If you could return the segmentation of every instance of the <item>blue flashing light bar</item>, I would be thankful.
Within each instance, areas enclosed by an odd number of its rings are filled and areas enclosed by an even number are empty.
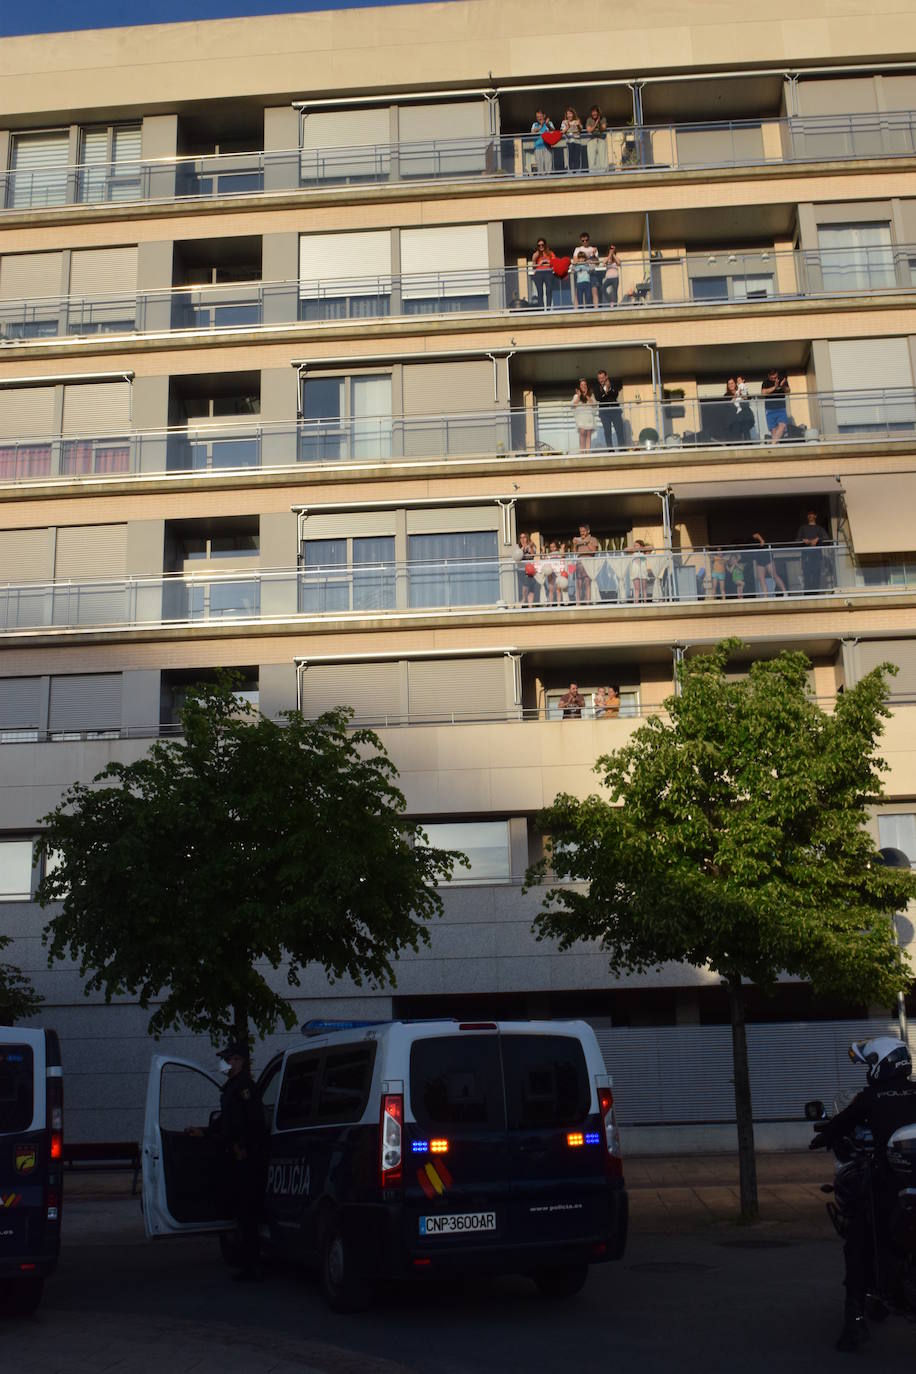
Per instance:
[[[586,1133],[585,1140],[586,1145],[595,1145],[600,1143],[600,1134],[595,1132]]]
[[[387,1021],[375,1020],[334,1020],[312,1019],[302,1024],[301,1031],[303,1035],[317,1035],[333,1031],[368,1028],[373,1026],[392,1023]]]
[[[414,1154],[429,1153],[429,1142],[426,1140],[416,1140],[411,1142],[411,1149]]]

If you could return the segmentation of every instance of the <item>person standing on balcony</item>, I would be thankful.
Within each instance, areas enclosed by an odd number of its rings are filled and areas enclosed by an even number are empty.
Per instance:
[[[618,689],[613,686],[599,687],[594,697],[594,713],[596,719],[613,719],[619,716],[621,704]]]
[[[786,373],[774,368],[769,371],[761,387],[761,394],[765,399],[765,410],[770,441],[775,444],[781,441],[788,429],[788,417],[785,398],[791,391]]]
[[[591,533],[589,524],[582,522],[579,527],[578,535],[572,538],[572,551],[576,558],[575,572],[576,586],[576,598],[578,602],[590,601],[595,583],[589,575],[589,567],[592,566],[591,561],[599,551],[598,539]],[[597,599],[597,589],[595,593]]]
[[[588,167],[591,172],[602,172],[607,171],[609,163],[606,133],[607,133],[607,119],[603,113],[597,105],[593,105],[586,120],[587,146],[587,155]]]
[[[543,110],[537,109],[531,129],[532,134],[536,135],[534,143],[534,174],[548,175],[553,171],[555,166],[554,151],[541,137],[545,132],[555,132],[555,126]]]
[[[605,369],[598,371],[596,384],[594,390],[598,405],[598,411],[604,433],[605,447],[613,451],[615,434],[618,448],[626,447],[626,439],[622,409],[619,398],[622,387],[622,381],[618,379],[611,379]]]
[[[520,552],[517,560],[517,569],[519,604],[523,607],[535,605],[536,571],[536,565],[534,561],[537,555],[537,551],[528,534],[524,532],[519,534],[518,548]]]
[[[585,146],[583,140],[584,128],[582,122],[575,109],[571,106],[566,108],[560,128],[564,136],[567,148],[568,168],[571,173],[587,171],[587,163]]]
[[[579,236],[579,244],[574,253],[574,261],[585,261],[588,266],[589,274],[586,286],[587,290],[584,296],[577,291],[576,295],[580,304],[590,304],[597,308],[599,304],[599,288],[601,276],[600,257],[597,247],[591,243],[588,231],[582,231]],[[579,280],[577,275],[577,289]]]
[[[795,540],[803,546],[801,557],[803,586],[806,593],[821,591],[826,554],[823,547],[831,541],[827,531],[819,525],[816,512],[810,509],[806,515],[806,522],[799,528]]]
[[[568,691],[558,702],[563,719],[581,719],[583,710],[587,704],[580,693],[576,682],[571,682]]]
[[[580,378],[571,403],[578,432],[580,452],[589,452],[591,448],[592,438],[599,412],[598,401],[587,379]]]
[[[633,601],[637,603],[645,603],[648,599],[648,572],[647,555],[653,551],[653,547],[641,539],[635,539],[634,544],[623,551],[631,556],[630,577],[633,593]]]
[[[735,377],[728,377],[724,399],[729,403],[725,427],[726,437],[736,443],[747,442],[755,422],[752,408],[746,396],[742,396],[739,384]]]
[[[553,266],[555,256],[544,238],[539,238],[531,260],[534,290],[538,304],[542,309],[550,309],[552,305],[555,276]]]
[[[621,273],[621,266],[615,245],[611,244],[608,249],[604,273],[603,289],[605,298],[611,307],[617,306]]]
[[[774,595],[777,587],[783,596],[787,591],[785,583],[777,571],[772,550],[759,531],[751,535],[752,542],[756,547],[752,554],[755,567],[755,575],[758,594],[762,596]],[[768,581],[772,583],[772,587],[768,586]]]

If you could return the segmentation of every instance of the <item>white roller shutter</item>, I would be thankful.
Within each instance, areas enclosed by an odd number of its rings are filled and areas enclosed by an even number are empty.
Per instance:
[[[407,534],[451,533],[471,531],[494,531],[500,528],[500,513],[495,505],[488,506],[407,509]]]
[[[391,289],[391,233],[387,230],[334,234],[312,234],[300,236],[300,282],[304,284],[318,282],[325,287],[332,282],[340,285],[339,295],[388,294]]]
[[[400,236],[401,273],[404,278],[402,293],[404,300],[439,295],[452,296],[489,295],[488,231],[486,224],[476,225],[462,225],[402,230]],[[444,277],[441,287],[438,280],[443,273]]]
[[[398,717],[401,713],[400,696],[400,665],[395,661],[379,663],[319,664],[308,667],[302,673],[302,714],[307,718],[313,718],[325,711],[341,705],[353,707],[356,720],[375,723]]]
[[[0,262],[0,300],[32,301],[37,298],[61,295],[62,253],[57,252],[4,255]]]
[[[137,290],[137,273],[138,251],[137,245],[114,248],[76,250],[72,252],[71,259],[69,294],[81,298],[117,295],[135,297]]]
[[[130,383],[126,381],[70,384],[64,387],[62,434],[66,437],[91,436],[103,434],[125,434],[130,428]]]
[[[390,117],[388,106],[307,113],[301,122],[302,137],[301,170],[303,180],[368,180],[387,176],[390,163]]]
[[[907,425],[916,422],[916,405],[912,395],[913,381],[908,342],[906,337],[829,341],[829,351],[833,391],[836,397],[836,422],[842,426],[865,426]],[[893,393],[888,396],[877,396],[860,400],[856,394],[864,391]]]
[[[467,411],[485,411],[494,408],[493,365],[488,359],[405,365],[403,369],[403,398],[405,415],[439,415]]]
[[[916,639],[898,640],[874,640],[860,641],[856,648],[858,673],[863,676],[881,663],[888,662],[896,664],[900,670],[897,676],[890,679],[890,692],[892,696],[911,696],[916,694]]]
[[[303,541],[333,539],[343,539],[349,536],[393,536],[396,531],[396,516],[393,510],[375,511],[347,511],[325,515],[310,515],[303,521]]]
[[[46,528],[37,529],[0,530],[0,582],[13,584],[50,582],[52,576],[50,531]]]
[[[398,113],[400,143],[475,137],[482,138],[489,133],[489,114],[487,100],[481,98],[474,100],[429,104],[410,103],[400,106]]]
[[[39,697],[40,679],[36,677],[20,677],[18,678],[0,678],[0,731],[23,729],[37,729],[39,722]]]
[[[54,433],[55,391],[54,386],[0,389],[0,436],[14,438],[48,437]]]
[[[50,693],[49,729],[53,732],[113,729],[120,729],[122,714],[122,673],[55,676],[51,678]]]
[[[90,580],[126,577],[127,553],[127,524],[59,528],[57,532],[55,575],[57,579]]]
[[[61,204],[65,203],[67,194],[67,170],[69,135],[68,130],[59,130],[13,136],[10,167],[13,174],[9,203],[11,208],[22,208]]]
[[[505,661],[501,658],[487,658],[411,661],[408,665],[408,709],[411,721],[456,716],[472,718],[503,713],[507,709]]]

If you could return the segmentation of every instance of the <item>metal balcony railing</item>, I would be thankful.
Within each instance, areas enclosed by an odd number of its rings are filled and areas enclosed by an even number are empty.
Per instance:
[[[0,631],[19,632],[47,629],[68,629],[286,620],[293,618],[426,615],[463,611],[564,608],[590,612],[610,604],[631,608],[648,604],[787,599],[818,595],[847,597],[912,593],[916,588],[916,563],[899,560],[860,564],[845,546],[808,547],[798,544],[670,550],[649,548],[613,549],[578,559],[561,552],[549,552],[528,560],[489,558],[451,559],[199,575],[0,586]]]
[[[48,297],[0,300],[0,338],[14,343],[68,336],[94,337],[101,334],[241,330],[319,321],[364,321],[381,318],[504,312],[604,312],[632,307],[655,309],[691,304],[713,306],[916,290],[916,245],[901,244],[850,249],[789,251],[719,251],[709,254],[625,256],[617,276],[608,277],[606,257],[596,267],[573,262],[568,278],[533,271],[529,266],[508,266],[500,271],[475,270],[274,282],[249,282],[153,290],[130,295]]]
[[[748,448],[770,442],[774,416],[766,399],[752,393],[747,400],[726,398],[721,392],[709,397],[653,399],[648,381],[627,383],[620,404],[589,411],[581,429],[571,402],[573,380],[568,381],[569,400],[539,399],[534,409],[516,408],[434,415],[308,418],[292,423],[256,423],[90,436],[46,436],[0,439],[0,484],[222,473],[332,465],[374,466],[391,462],[414,464],[547,458],[605,452],[610,455],[665,448],[675,451],[724,445]],[[916,389],[910,388],[848,392],[795,392],[783,400],[790,423],[780,435],[780,443],[853,443],[863,439],[912,442],[916,429]]]
[[[7,171],[0,178],[0,205],[9,212],[90,203],[199,200],[324,187],[446,180],[550,178],[613,173],[663,172],[809,162],[913,157],[916,153],[916,115],[910,111],[875,113],[626,126],[610,129],[602,139],[548,149],[537,135],[507,133],[442,140],[188,156],[135,162],[122,161]]]

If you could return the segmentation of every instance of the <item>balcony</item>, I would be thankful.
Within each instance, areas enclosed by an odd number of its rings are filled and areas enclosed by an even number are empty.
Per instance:
[[[508,266],[501,270],[448,271],[313,281],[247,281],[93,297],[48,297],[0,301],[0,339],[13,343],[128,333],[218,332],[322,322],[353,322],[358,328],[375,319],[422,317],[425,330],[431,317],[508,312],[540,319],[570,312],[608,322],[628,318],[631,309],[655,311],[690,305],[704,309],[727,305],[753,309],[756,303],[843,298],[913,290],[916,285],[916,245],[903,244],[886,247],[818,251],[728,250],[670,256],[658,250],[650,258],[624,252],[614,295],[606,288],[603,259],[599,270],[559,279],[552,274],[547,295],[529,267]]]
[[[810,596],[844,598],[909,595],[916,591],[916,562],[901,560],[859,563],[845,546],[813,547],[776,544],[671,550],[648,548],[610,549],[580,560],[561,552],[544,553],[523,562],[492,558],[377,563],[280,571],[0,586],[0,631],[9,634],[65,630],[285,622],[290,620],[413,619],[455,614],[511,613],[570,610],[583,614],[724,602],[739,610],[750,602],[798,602]]]
[[[199,201],[326,188],[489,180],[500,182],[536,179],[545,182],[604,173],[627,174],[684,172],[814,162],[913,157],[916,153],[916,118],[911,111],[622,126],[608,130],[601,153],[579,173],[562,145],[552,151],[528,133],[402,143],[200,155],[163,160],[50,166],[34,170],[6,171],[0,178],[0,203],[9,213],[85,204]]]
[[[262,470],[350,470],[392,464],[423,467],[435,463],[545,461],[585,454],[629,455],[665,449],[671,456],[725,446],[749,453],[764,446],[771,452],[765,400],[752,395],[744,411],[718,393],[714,397],[621,402],[607,437],[599,414],[584,441],[567,402],[547,400],[541,406],[422,416],[388,416],[302,420],[291,424],[247,423],[79,437],[46,436],[0,439],[0,484],[117,480],[140,477],[214,476]],[[793,392],[788,399],[789,427],[779,447],[855,444],[863,440],[912,443],[916,430],[916,388],[851,392]]]

